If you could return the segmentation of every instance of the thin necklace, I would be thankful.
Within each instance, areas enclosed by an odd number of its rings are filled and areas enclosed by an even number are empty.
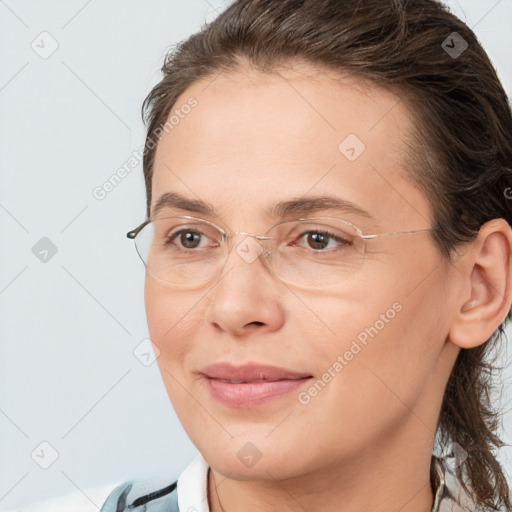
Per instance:
[[[218,494],[217,487],[214,474],[210,469],[214,484],[216,496],[217,496],[217,500],[221,509],[222,512],[225,512],[224,508],[223,508]]]

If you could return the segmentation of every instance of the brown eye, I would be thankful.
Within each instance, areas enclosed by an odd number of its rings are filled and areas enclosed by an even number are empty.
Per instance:
[[[172,236],[168,238],[166,243],[169,244],[173,243],[177,239],[182,246],[178,248],[193,249],[197,247],[201,240],[201,237],[205,235],[197,231],[187,230],[181,230],[176,233]]]
[[[165,245],[170,246],[174,246],[178,250],[189,250],[196,249],[200,247],[204,247],[204,241],[202,246],[201,246],[201,242],[204,240],[208,241],[208,237],[199,231],[194,230],[190,229],[182,229],[178,231],[167,237]]]
[[[352,241],[347,238],[345,239],[326,231],[310,231],[302,234],[299,238],[299,240],[307,236],[306,240],[307,246],[312,249],[319,251],[323,251],[325,249],[332,249],[336,248],[340,246],[348,246],[352,245]],[[332,240],[334,244],[329,245]]]

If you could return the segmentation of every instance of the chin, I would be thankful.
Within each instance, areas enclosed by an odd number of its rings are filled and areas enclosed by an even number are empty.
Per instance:
[[[260,442],[240,441],[230,438],[231,442],[224,445],[210,443],[205,447],[200,448],[201,453],[210,466],[223,475],[235,480],[262,480],[285,479],[297,476],[307,469],[304,456],[298,450],[280,445],[279,450],[269,442]]]

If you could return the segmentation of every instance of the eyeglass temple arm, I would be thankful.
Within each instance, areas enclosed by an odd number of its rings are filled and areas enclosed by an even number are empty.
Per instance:
[[[417,230],[413,230],[398,232],[386,233],[371,235],[361,235],[361,238],[366,239],[372,239],[380,237],[389,236],[400,235],[416,233],[422,232],[433,231],[437,229],[434,226],[433,228],[429,228]]]
[[[130,231],[126,234],[127,238],[134,239],[139,232],[152,220],[148,219],[145,221],[136,228],[135,229]]]

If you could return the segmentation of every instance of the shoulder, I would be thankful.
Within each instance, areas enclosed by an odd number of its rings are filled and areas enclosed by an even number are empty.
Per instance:
[[[156,480],[152,479],[128,481],[116,487],[107,498],[100,512],[175,512],[186,511],[205,512],[209,511],[207,495],[207,475],[209,467],[202,455],[198,454],[189,464],[176,480],[169,480],[157,484]]]
[[[61,496],[55,497],[31,504],[14,512],[68,512],[71,510],[74,512],[97,512],[107,498],[119,484],[119,482],[113,484],[79,490]]]
[[[136,479],[123,482],[75,491],[64,495],[55,497],[31,504],[18,510],[8,512],[119,512],[127,507],[136,510],[146,510],[147,506],[161,505],[165,503],[165,510],[171,512],[180,510],[174,506],[177,502],[177,482],[162,487],[156,484],[153,479]]]
[[[177,480],[165,486],[156,485],[152,479],[146,480],[134,480],[126,482],[116,487],[109,495],[106,501],[104,502],[100,512],[123,512],[129,510],[145,512],[153,511],[179,512],[177,493]]]
[[[139,478],[108,485],[76,491],[66,495],[45,500],[13,512],[164,512],[178,512],[182,511],[209,512],[207,493],[207,478],[209,466],[200,452],[182,472],[177,480],[169,479],[169,475],[161,475],[150,478]]]

